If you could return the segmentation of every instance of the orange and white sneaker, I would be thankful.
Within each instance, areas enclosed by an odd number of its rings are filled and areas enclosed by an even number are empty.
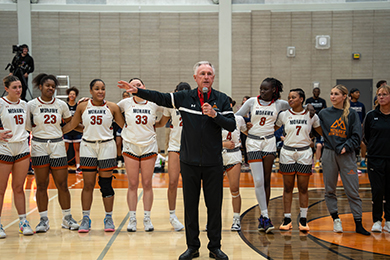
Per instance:
[[[307,219],[305,218],[300,218],[299,225],[299,230],[304,232],[308,232],[310,229],[307,223]]]
[[[292,223],[291,218],[287,218],[285,217],[282,224],[280,225],[279,230],[287,231],[292,229]]]
[[[317,169],[321,167],[319,166],[321,166],[319,161],[315,163],[315,168]]]

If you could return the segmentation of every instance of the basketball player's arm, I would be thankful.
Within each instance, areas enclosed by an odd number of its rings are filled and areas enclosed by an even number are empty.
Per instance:
[[[8,131],[1,132],[0,135],[0,140],[3,141],[8,142],[7,138],[8,139],[10,138],[14,135],[11,133],[11,130],[6,130]]]
[[[118,105],[112,102],[108,102],[109,107],[113,115],[115,121],[118,125],[119,127],[123,129],[125,122],[124,118]]]
[[[315,131],[322,136],[323,135],[322,130],[322,128],[320,127],[316,127],[318,128],[314,128]]]
[[[62,130],[65,135],[67,133],[74,129],[75,130],[79,132],[83,132],[83,126],[80,124],[81,120],[81,116],[87,104],[85,101],[84,103],[80,103],[77,107],[75,113],[73,117],[67,118],[67,124],[62,127]]]
[[[224,142],[223,140],[223,147],[227,149],[234,149],[235,147],[235,145],[233,141],[229,140],[225,140]]]
[[[158,128],[165,126],[168,121],[170,118],[171,117],[166,117],[164,114],[160,119],[161,120],[157,121],[156,120],[155,127]]]

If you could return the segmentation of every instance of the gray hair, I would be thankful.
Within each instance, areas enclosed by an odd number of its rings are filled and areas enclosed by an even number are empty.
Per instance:
[[[193,68],[194,72],[194,75],[198,74],[197,73],[198,68],[202,65],[208,65],[212,68],[213,72],[214,75],[215,73],[215,69],[214,67],[210,62],[206,61],[200,61],[196,63]]]

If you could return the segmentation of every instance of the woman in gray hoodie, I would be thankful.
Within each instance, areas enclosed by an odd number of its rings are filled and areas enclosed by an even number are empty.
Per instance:
[[[347,88],[342,85],[337,85],[332,88],[330,96],[332,107],[327,108],[320,111],[319,116],[323,134],[325,147],[323,155],[323,176],[325,188],[325,199],[328,210],[333,219],[334,227],[333,231],[339,233],[343,232],[341,220],[338,215],[336,189],[339,171],[343,184],[345,193],[346,193],[354,219],[356,227],[356,232],[365,235],[371,234],[362,227],[362,202],[359,195],[359,181],[357,173],[357,169],[355,153],[355,149],[360,147],[362,131],[360,120],[357,113],[350,107]]]

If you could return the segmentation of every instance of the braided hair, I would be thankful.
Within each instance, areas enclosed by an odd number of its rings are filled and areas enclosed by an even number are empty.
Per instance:
[[[279,93],[283,92],[283,86],[282,82],[275,78],[267,78],[262,81],[264,82],[268,82],[270,83],[272,88],[275,88],[275,92],[274,92],[272,97],[272,101],[274,101],[281,98],[281,94]]]

